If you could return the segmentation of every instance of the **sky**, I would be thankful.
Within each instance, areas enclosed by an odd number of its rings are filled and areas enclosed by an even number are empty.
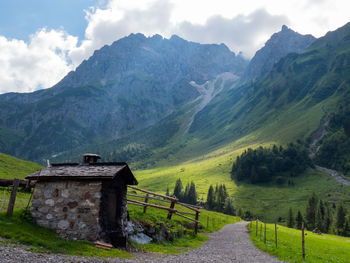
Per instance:
[[[159,34],[167,38],[175,34],[187,40],[203,43],[224,43],[237,55],[240,51],[248,60],[262,47],[272,34],[279,31],[283,24],[302,34],[310,34],[319,37],[350,22],[350,0],[246,0],[242,1],[228,0],[83,0],[0,0],[0,93],[13,92],[29,92],[53,86],[70,71],[75,69],[84,59],[88,59],[94,51],[132,33],[142,33],[148,36]]]

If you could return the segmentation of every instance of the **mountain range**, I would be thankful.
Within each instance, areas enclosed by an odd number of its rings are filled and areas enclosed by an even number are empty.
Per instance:
[[[187,41],[175,35],[168,39],[159,36],[147,37],[141,34],[132,34],[98,50],[75,70],[71,72],[52,88],[25,94],[11,93],[0,95],[0,151],[26,159],[41,162],[45,159],[52,159],[56,161],[68,161],[77,160],[83,152],[98,152],[107,160],[129,161],[140,167],[151,167],[161,163],[170,163],[197,157],[233,143],[241,142],[245,145],[262,142],[283,144],[298,140],[308,140],[318,127],[321,119],[336,112],[338,104],[346,104],[349,98],[350,42],[350,23],[316,40],[312,35],[301,35],[283,25],[280,32],[274,34],[250,61],[232,52],[223,44],[201,44]]]

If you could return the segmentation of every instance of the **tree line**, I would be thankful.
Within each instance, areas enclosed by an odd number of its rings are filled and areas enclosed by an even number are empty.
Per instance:
[[[236,209],[234,203],[234,199],[228,195],[227,190],[225,184],[217,184],[214,188],[211,184],[209,188],[206,201],[203,205],[209,210],[216,211],[231,215],[236,215]],[[178,198],[180,202],[196,205],[197,203],[198,196],[195,184],[192,180],[184,189],[181,179],[179,178],[176,182],[172,195]],[[168,188],[167,186],[166,195],[170,196],[169,186]]]
[[[197,200],[198,196],[194,182],[192,181],[186,185],[186,188],[184,188],[182,182],[180,178],[176,181],[173,193],[173,197],[174,196],[178,198],[180,202],[182,202],[195,205],[196,203],[197,205]],[[168,187],[165,195],[170,196],[169,189]]]
[[[236,209],[234,203],[234,199],[228,195],[225,184],[219,184],[221,185],[216,184],[215,189],[211,184],[208,190],[206,205],[206,207],[210,210],[216,211],[231,215],[236,215]]]
[[[256,149],[250,149],[246,150],[239,156],[237,156],[236,160],[233,164],[231,172],[231,178],[240,181],[247,181],[254,184],[259,183],[269,182],[275,179],[277,183],[285,183],[287,175],[293,177],[303,172],[308,167],[312,167],[312,162],[308,155],[307,149],[300,143],[296,144],[290,143],[285,147],[275,145],[271,148],[260,147]]]
[[[304,222],[307,229],[317,232],[324,233],[328,233],[346,236],[350,236],[350,215],[347,216],[343,203],[339,200],[337,204],[330,205],[322,200],[317,198],[315,194],[309,197],[305,213],[305,218],[299,210],[298,210],[295,218],[291,207],[289,210],[287,220],[287,226],[293,228],[293,227],[301,229],[302,225],[302,222]]]

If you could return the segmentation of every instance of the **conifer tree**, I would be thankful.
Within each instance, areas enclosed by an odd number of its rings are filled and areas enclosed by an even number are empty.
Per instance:
[[[346,215],[345,210],[341,201],[338,201],[337,207],[336,210],[336,226],[338,233],[339,234],[343,233],[344,230],[345,218],[346,220],[345,215]]]
[[[189,203],[189,190],[190,186],[188,182],[185,189],[185,190],[183,194],[183,196],[182,200],[179,200],[186,203]]]
[[[293,214],[292,208],[289,209],[288,217],[287,226],[291,228],[293,228],[295,224]]]
[[[187,202],[191,204],[196,204],[197,202],[197,194],[195,185],[193,181],[192,181],[189,187],[188,193],[187,196]]]
[[[207,199],[207,205],[209,209],[213,209],[214,208],[215,200],[214,194],[214,190],[212,185],[211,184],[208,190]]]
[[[182,200],[182,193],[183,187],[180,177],[176,182],[174,189],[174,194],[173,192],[174,196],[175,196],[180,200]]]
[[[349,236],[350,235],[350,231],[349,220],[346,220],[344,225],[343,236]]]
[[[322,210],[320,204],[321,204],[321,200],[319,204],[317,207],[317,209],[315,219],[315,227],[322,232],[326,232],[324,230],[324,222],[322,216]]]
[[[237,216],[241,217],[241,219],[243,215],[243,211],[242,208],[239,208],[237,212]]]
[[[324,229],[325,233],[329,233],[330,228],[332,221],[332,213],[330,208],[328,204],[325,207],[325,214],[324,225]]]
[[[302,227],[303,218],[301,213],[299,209],[297,213],[296,220],[297,228],[299,229],[303,228]]]
[[[309,198],[308,203],[306,209],[306,214],[307,226],[309,230],[311,230],[315,228],[315,221],[317,205],[317,198],[315,194],[313,192],[313,195]]]
[[[225,201],[224,208],[224,213],[227,214],[232,215],[236,215],[236,210],[234,204],[234,199],[231,197],[227,197]]]

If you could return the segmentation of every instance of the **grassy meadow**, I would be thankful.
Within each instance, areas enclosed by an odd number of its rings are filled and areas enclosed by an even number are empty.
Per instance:
[[[41,165],[31,162],[22,160],[5,154],[0,153],[0,179],[6,179],[13,178],[24,179],[24,177],[41,169],[42,167]]]
[[[278,248],[275,247],[275,228],[274,224],[267,224],[266,239],[267,241],[265,245],[264,240],[264,225],[262,228],[262,237],[260,241],[260,232],[261,222],[258,226],[258,234],[256,237],[256,224],[254,221],[249,228],[251,230],[250,235],[251,239],[255,245],[260,249],[267,252],[272,255],[276,256],[281,260],[291,262],[301,262],[326,263],[331,262],[344,263],[349,262],[350,256],[350,238],[347,238],[333,235],[323,234],[316,234],[309,231],[305,231],[305,262],[302,258],[302,239],[300,230],[293,229],[278,225],[277,228],[277,232]]]

